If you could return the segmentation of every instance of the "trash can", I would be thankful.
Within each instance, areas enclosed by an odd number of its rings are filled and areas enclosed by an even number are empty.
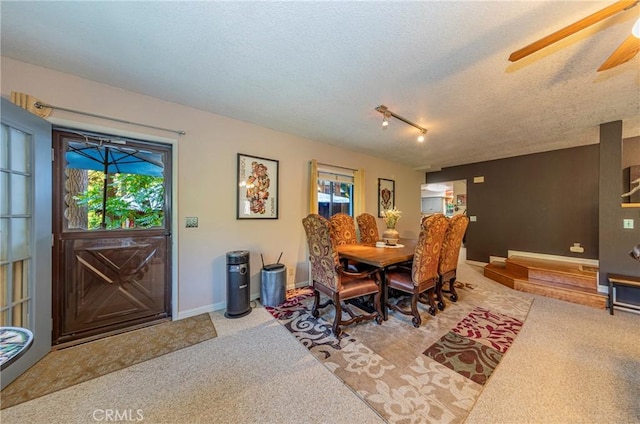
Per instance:
[[[227,305],[225,317],[230,318],[237,318],[245,316],[251,312],[250,301],[250,280],[249,251],[240,250],[236,251],[227,252]]]
[[[285,302],[286,296],[286,268],[284,264],[276,263],[274,264],[263,265],[261,272],[261,297],[260,299],[263,306],[275,307]]]

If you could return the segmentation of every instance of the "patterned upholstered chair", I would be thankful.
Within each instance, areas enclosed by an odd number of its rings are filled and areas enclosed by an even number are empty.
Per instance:
[[[353,217],[344,213],[337,213],[330,217],[331,233],[331,237],[334,245],[358,244],[355,223]],[[342,262],[343,267],[348,270],[354,272],[362,272],[371,268],[372,267],[353,261],[343,259]]]
[[[319,316],[318,308],[323,308],[331,304],[335,305],[335,316],[332,328],[333,333],[337,338],[341,333],[340,325],[348,325],[362,321],[375,319],[378,324],[382,324],[381,297],[381,284],[379,271],[375,269],[361,273],[353,273],[344,270],[338,259],[338,254],[331,236],[331,226],[329,221],[317,214],[309,214],[302,222],[305,229],[308,245],[311,268],[312,286],[315,298],[311,314],[315,317]],[[355,298],[372,294],[375,311],[369,314],[355,314],[344,301]],[[325,303],[320,304],[320,293],[330,297]],[[351,318],[343,320],[343,311]]]
[[[355,223],[353,217],[344,213],[337,213],[330,217],[331,233],[332,239],[335,245],[353,244],[357,244],[357,237]]]
[[[378,230],[377,224],[376,220],[374,216],[368,213],[364,213],[356,217],[357,224],[360,232],[360,243],[374,243],[380,240]]]
[[[436,306],[433,297],[438,280],[438,264],[442,245],[448,226],[448,219],[442,214],[433,214],[422,222],[420,234],[417,242],[411,269],[403,267],[398,267],[387,272],[387,280],[388,288],[397,290],[411,295],[411,310],[406,310],[391,301],[387,302],[388,307],[405,315],[413,315],[412,322],[417,329],[422,321],[417,305],[418,302],[430,304],[429,313],[435,316]]]
[[[445,305],[442,293],[443,291],[450,294],[450,298],[454,303],[458,298],[455,288],[456,273],[462,241],[470,219],[465,215],[456,215],[448,220],[448,228],[441,251],[438,269],[439,278],[436,290],[439,310],[443,310]],[[450,290],[444,290],[443,285],[448,284]]]

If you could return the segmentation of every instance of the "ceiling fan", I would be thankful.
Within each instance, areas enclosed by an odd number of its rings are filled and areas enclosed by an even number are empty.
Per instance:
[[[509,57],[509,61],[514,62],[521,59],[569,36],[581,30],[597,23],[616,14],[627,10],[637,5],[640,0],[621,0],[576,22],[569,25],[520,49],[512,53]],[[598,72],[613,68],[630,60],[637,54],[640,49],[640,18],[633,27],[632,34],[628,36],[603,64],[598,68]]]

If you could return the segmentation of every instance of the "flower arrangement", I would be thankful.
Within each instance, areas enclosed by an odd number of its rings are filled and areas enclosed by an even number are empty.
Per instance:
[[[395,229],[395,226],[398,220],[400,219],[402,212],[394,207],[395,208],[384,210],[382,213],[387,228],[391,229]]]

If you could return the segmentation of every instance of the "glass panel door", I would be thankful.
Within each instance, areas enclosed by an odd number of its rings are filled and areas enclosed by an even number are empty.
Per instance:
[[[47,122],[19,108],[3,98],[0,146],[0,326],[26,328],[33,333],[33,345],[18,358],[2,358],[11,365],[3,365],[2,384],[3,388],[50,351],[51,342],[51,127]]]

